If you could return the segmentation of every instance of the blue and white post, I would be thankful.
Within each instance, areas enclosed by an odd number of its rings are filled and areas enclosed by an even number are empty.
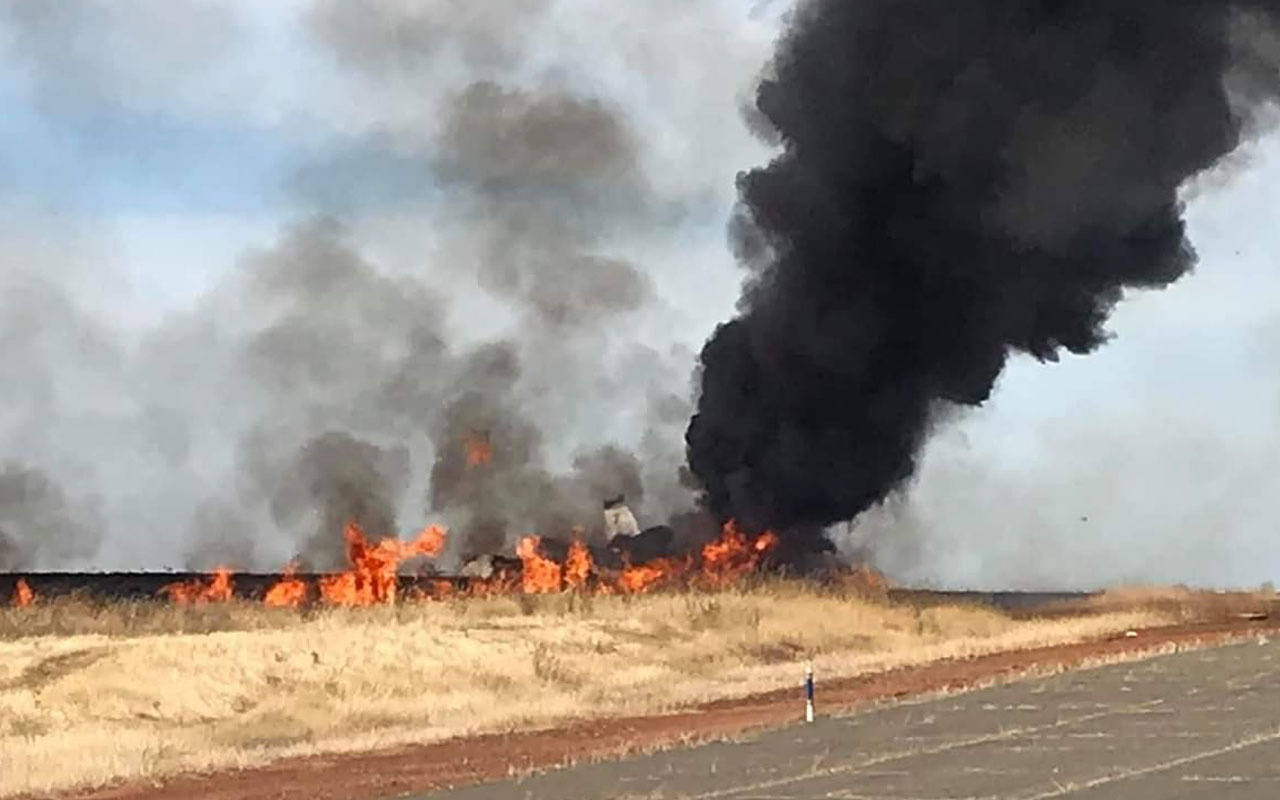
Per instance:
[[[812,662],[807,662],[805,669],[805,679],[804,683],[806,696],[805,711],[805,719],[806,723],[810,723],[814,722],[814,683]]]

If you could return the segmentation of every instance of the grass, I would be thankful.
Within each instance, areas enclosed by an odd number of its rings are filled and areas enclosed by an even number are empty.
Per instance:
[[[1071,600],[1037,609],[1040,615],[1047,616],[1057,613],[1072,615],[1084,612],[1101,613],[1123,610],[1145,611],[1165,617],[1180,623],[1190,623],[1247,618],[1280,617],[1280,596],[1269,584],[1254,590],[1219,591],[1176,586],[1153,586],[1131,585],[1111,588],[1080,600]]]
[[[661,712],[692,704],[798,684],[806,659],[813,659],[818,681],[934,660],[1061,643],[1166,621],[1157,610],[1115,611],[1049,620],[1017,620],[977,607],[899,607],[798,584],[774,583],[735,591],[602,597],[521,596],[305,612],[239,604],[181,607],[150,603],[99,605],[68,601],[0,611],[0,797],[221,768],[253,766],[283,757],[370,749],[476,733],[545,727],[584,717]]]

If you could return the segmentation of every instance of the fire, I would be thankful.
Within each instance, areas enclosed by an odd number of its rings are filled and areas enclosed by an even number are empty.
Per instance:
[[[168,596],[171,601],[181,604],[197,604],[215,602],[229,602],[233,595],[232,571],[226,567],[219,567],[214,570],[212,577],[207,580],[200,578],[185,582],[175,582],[162,587],[160,592]]]
[[[473,434],[465,437],[463,442],[467,466],[473,468],[488,465],[492,458],[492,446],[487,435],[477,435]]]
[[[711,586],[723,586],[731,584],[757,569],[762,558],[778,544],[779,538],[772,532],[766,532],[752,539],[742,532],[734,521],[730,520],[723,526],[721,538],[702,546],[702,579]]]
[[[583,590],[594,570],[594,562],[590,551],[580,539],[575,539],[570,546],[564,566],[564,580],[567,587],[576,590]]]
[[[704,545],[700,551],[677,557],[660,558],[638,565],[627,563],[620,569],[604,568],[596,562],[578,527],[562,563],[545,555],[539,535],[525,536],[515,547],[520,563],[519,572],[506,566],[487,579],[475,579],[461,586],[447,579],[420,582],[401,599],[398,567],[410,557],[439,555],[445,546],[446,531],[437,525],[427,527],[411,540],[392,538],[370,541],[359,524],[352,520],[343,530],[350,569],[316,579],[319,601],[329,605],[358,606],[444,599],[450,597],[480,597],[517,592],[528,594],[556,593],[565,590],[603,594],[647,592],[662,586],[685,585],[718,588],[731,585],[755,571],[780,540],[772,531],[750,537],[732,521],[725,524],[719,538]],[[159,592],[178,604],[230,602],[234,595],[231,568],[219,567],[211,575],[164,586]],[[295,608],[303,606],[313,596],[308,583],[297,575],[297,564],[291,562],[262,598],[264,606]],[[13,605],[31,605],[36,598],[24,580],[18,579]]]
[[[734,522],[724,525],[720,538],[702,547],[700,569],[695,570],[695,555],[652,560],[642,565],[628,564],[618,573],[600,575],[588,548],[580,539],[573,540],[563,564],[541,554],[539,536],[528,536],[519,541],[516,550],[522,563],[521,590],[526,593],[554,593],[564,588],[584,589],[594,574],[597,578],[593,588],[598,593],[641,593],[660,586],[688,580],[710,587],[728,586],[758,568],[761,561],[778,544],[779,538],[770,531],[752,538],[741,531]],[[481,585],[477,591],[487,593],[498,588]]]
[[[639,593],[664,583],[680,579],[686,576],[692,566],[692,558],[687,556],[680,559],[670,558],[658,559],[642,565],[627,565],[618,576],[618,585],[621,590],[628,593]]]
[[[448,598],[456,594],[457,588],[454,584],[446,580],[438,580],[433,582],[430,597],[442,599]]]
[[[560,592],[562,586],[563,569],[562,565],[541,555],[539,551],[540,536],[528,536],[521,539],[517,546],[517,554],[522,562],[522,590],[528,594]]]
[[[320,579],[319,586],[321,599],[328,604],[351,606],[365,606],[396,601],[398,583],[396,570],[400,563],[411,557],[437,555],[443,548],[445,541],[445,529],[434,525],[423,529],[415,539],[407,542],[396,539],[383,539],[371,545],[359,525],[352,521],[345,528],[344,535],[347,545],[347,554],[351,569],[345,572]]]
[[[36,595],[30,588],[25,579],[19,578],[16,583],[12,604],[14,607],[28,607],[33,605],[36,599]]]
[[[284,568],[282,578],[265,593],[263,601],[266,605],[276,607],[299,607],[305,602],[307,595],[307,586],[303,581],[295,577],[297,568],[296,563],[291,562]]]

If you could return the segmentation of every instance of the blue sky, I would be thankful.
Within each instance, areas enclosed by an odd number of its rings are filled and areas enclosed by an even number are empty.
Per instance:
[[[0,202],[19,202],[59,212],[110,218],[118,214],[260,214],[280,211],[282,175],[298,158],[295,147],[277,132],[234,126],[216,127],[204,121],[157,113],[132,113],[108,107],[63,109],[44,113],[35,110],[13,83],[0,81],[0,101],[7,110],[0,122],[0,138],[7,143]]]

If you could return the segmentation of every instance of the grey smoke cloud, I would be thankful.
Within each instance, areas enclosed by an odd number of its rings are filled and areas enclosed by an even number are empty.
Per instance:
[[[482,82],[471,84],[449,100],[444,127],[437,144],[442,173],[448,186],[472,195],[476,206],[467,208],[462,229],[457,232],[469,250],[479,240],[478,279],[482,287],[517,304],[536,324],[557,329],[590,326],[639,307],[648,299],[649,287],[642,270],[625,260],[600,251],[608,231],[626,225],[635,207],[618,203],[632,196],[642,203],[643,181],[637,160],[640,147],[621,112],[598,101],[554,92],[538,94]]]
[[[245,256],[239,277],[219,289],[228,295],[222,306],[237,308],[252,323],[224,346],[233,354],[227,370],[231,384],[248,392],[249,408],[244,427],[232,434],[236,444],[231,478],[222,489],[227,494],[195,521],[196,549],[204,560],[217,560],[218,540],[226,527],[215,522],[234,508],[256,511],[256,519],[240,522],[268,540],[270,531],[284,532],[290,552],[318,568],[333,568],[343,563],[342,529],[347,521],[357,521],[377,536],[396,532],[399,509],[411,474],[414,433],[437,396],[447,353],[438,327],[444,302],[421,283],[385,274],[354,250],[341,223],[324,219],[294,226],[272,248]],[[229,556],[245,557],[239,536],[231,536]]]
[[[512,69],[519,66],[520,59],[535,36],[530,28],[544,21],[550,0],[514,0],[500,4],[480,4],[459,0],[430,0],[424,3],[410,3],[399,0],[377,0],[373,2],[353,2],[349,0],[319,0],[309,13],[309,23],[344,64],[379,75],[392,71],[417,71],[447,57],[458,58],[470,68],[479,70]]]
[[[101,521],[93,505],[69,498],[49,476],[39,469],[9,461],[0,464],[0,570],[14,570],[46,567],[92,554],[100,541]]]
[[[79,298],[59,284],[64,280],[81,276],[76,263],[85,239],[68,229],[68,240],[52,246],[6,225],[8,247],[0,255],[0,363],[4,364],[0,390],[0,422],[6,434],[0,464],[0,568],[45,568],[91,556],[102,538],[104,488],[95,459],[111,443],[145,431],[157,440],[165,438],[164,423],[154,410],[114,400],[121,389],[127,357],[112,328],[98,321]],[[27,219],[30,232],[44,232],[48,220]],[[83,442],[80,448],[60,446],[69,439]]]
[[[325,511],[325,541],[333,541],[338,517],[364,508],[383,524],[412,515],[417,480],[394,486],[386,469],[336,467],[345,457],[365,465],[394,446],[405,474],[431,464],[419,514],[443,517],[459,535],[459,552],[537,531],[564,533],[576,525],[595,526],[602,494],[626,493],[655,521],[688,507],[693,496],[679,485],[678,419],[670,412],[672,394],[687,392],[687,360],[673,368],[655,349],[637,349],[626,332],[630,317],[658,307],[647,269],[624,254],[620,238],[660,236],[647,209],[663,202],[646,180],[643,144],[627,108],[554,81],[526,85],[507,76],[466,75],[453,89],[434,84],[431,71],[448,52],[427,45],[451,26],[446,13],[435,14],[428,32],[412,8],[397,3],[380,7],[378,14],[408,14],[390,27],[402,31],[394,59],[369,59],[368,46],[388,31],[385,17],[367,31],[331,25],[343,6],[319,5],[312,20],[340,63],[356,64],[361,76],[379,80],[410,75],[429,88],[419,100],[438,113],[399,123],[397,134],[356,137],[357,162],[344,157],[308,164],[296,189],[325,186],[321,206],[347,183],[358,197],[389,174],[349,170],[350,164],[386,158],[432,176],[440,194],[402,212],[435,230],[428,264],[396,270],[370,263],[354,244],[367,217],[381,213],[378,207],[347,209],[352,226],[344,234],[307,225],[272,250],[246,261],[245,309],[275,308],[277,319],[250,338],[243,364],[271,410],[240,446],[243,471],[237,496],[243,505],[266,505],[276,526],[312,525],[318,494],[280,489],[297,483],[300,463],[331,465],[299,484],[343,495],[339,512]],[[467,284],[510,310],[515,330],[467,342],[454,340],[444,321],[457,315]],[[341,458],[293,459],[287,454],[338,434],[356,437],[362,457],[346,451]],[[618,426],[594,428],[589,411],[627,421],[651,468],[613,437]],[[484,465],[467,464],[465,444],[479,435],[489,441],[493,458]],[[318,551],[315,537],[294,534],[309,555]]]
[[[3,452],[44,473],[71,508],[83,497],[102,496],[101,548],[45,550],[48,566],[276,566],[299,554],[322,566],[334,564],[337,518],[363,515],[372,528],[413,526],[434,515],[465,527],[482,512],[503,537],[596,520],[600,492],[626,491],[653,522],[690,501],[677,482],[679,401],[687,396],[689,352],[639,332],[674,328],[661,284],[686,271],[667,239],[687,218],[714,207],[685,186],[653,188],[666,174],[651,137],[653,111],[636,103],[648,84],[614,68],[606,81],[584,80],[585,47],[613,12],[602,7],[565,15],[538,1],[487,10],[463,3],[313,3],[284,12],[241,4],[136,3],[46,8],[11,2],[0,8],[0,38],[21,90],[52,126],[74,124],[82,113],[179,115],[185,123],[257,126],[296,137],[302,157],[278,234],[234,259],[191,301],[144,328],[127,304],[150,291],[151,276],[121,259],[109,220],[85,239],[85,253],[20,254],[7,231],[5,354],[21,378],[3,387]],[[507,458],[505,471],[477,485],[498,495],[431,485],[478,411],[494,435],[495,462]],[[648,57],[662,44],[632,33],[619,58]],[[511,375],[498,380],[481,368],[491,353],[506,353]],[[261,46],[282,21],[295,24],[284,50]],[[690,17],[728,30],[733,18],[707,6]],[[294,95],[281,65],[307,70],[308,80]],[[50,222],[48,240],[67,238],[61,222]],[[699,192],[723,182],[705,175]],[[279,52],[283,62],[254,61]]]
[[[438,225],[430,258],[436,274],[501,301],[512,313],[512,334],[458,348],[428,427],[434,457],[428,510],[443,515],[470,539],[485,541],[542,530],[564,533],[574,524],[592,525],[599,515],[601,483],[616,484],[638,503],[654,497],[650,514],[658,518],[690,502],[689,492],[678,489],[676,471],[641,482],[639,460],[612,442],[612,432],[592,416],[629,417],[641,437],[663,422],[660,416],[648,422],[652,382],[671,376],[652,360],[629,359],[628,326],[656,301],[649,268],[624,254],[626,237],[655,238],[654,207],[673,202],[654,193],[647,178],[643,137],[636,131],[634,111],[549,74],[536,75],[544,3],[503,10],[503,24],[478,19],[474,10],[443,3],[425,11],[403,3],[383,3],[369,22],[350,24],[351,4],[320,3],[309,20],[340,62],[356,65],[363,77],[392,85],[391,103],[419,104],[437,113],[379,115],[388,125],[356,142],[362,161],[379,160],[372,153],[432,174],[443,192],[414,212]],[[386,174],[349,172],[342,157],[332,160],[357,196],[367,194],[362,182],[386,180]],[[483,436],[493,449],[490,462],[480,466],[467,464],[466,442]],[[324,163],[308,165],[306,179],[334,196],[334,178]],[[678,434],[667,422],[668,463],[678,463]],[[649,436],[645,446],[656,457],[659,437]],[[453,84],[440,85],[439,74],[461,76]],[[674,389],[688,391],[683,374]]]

